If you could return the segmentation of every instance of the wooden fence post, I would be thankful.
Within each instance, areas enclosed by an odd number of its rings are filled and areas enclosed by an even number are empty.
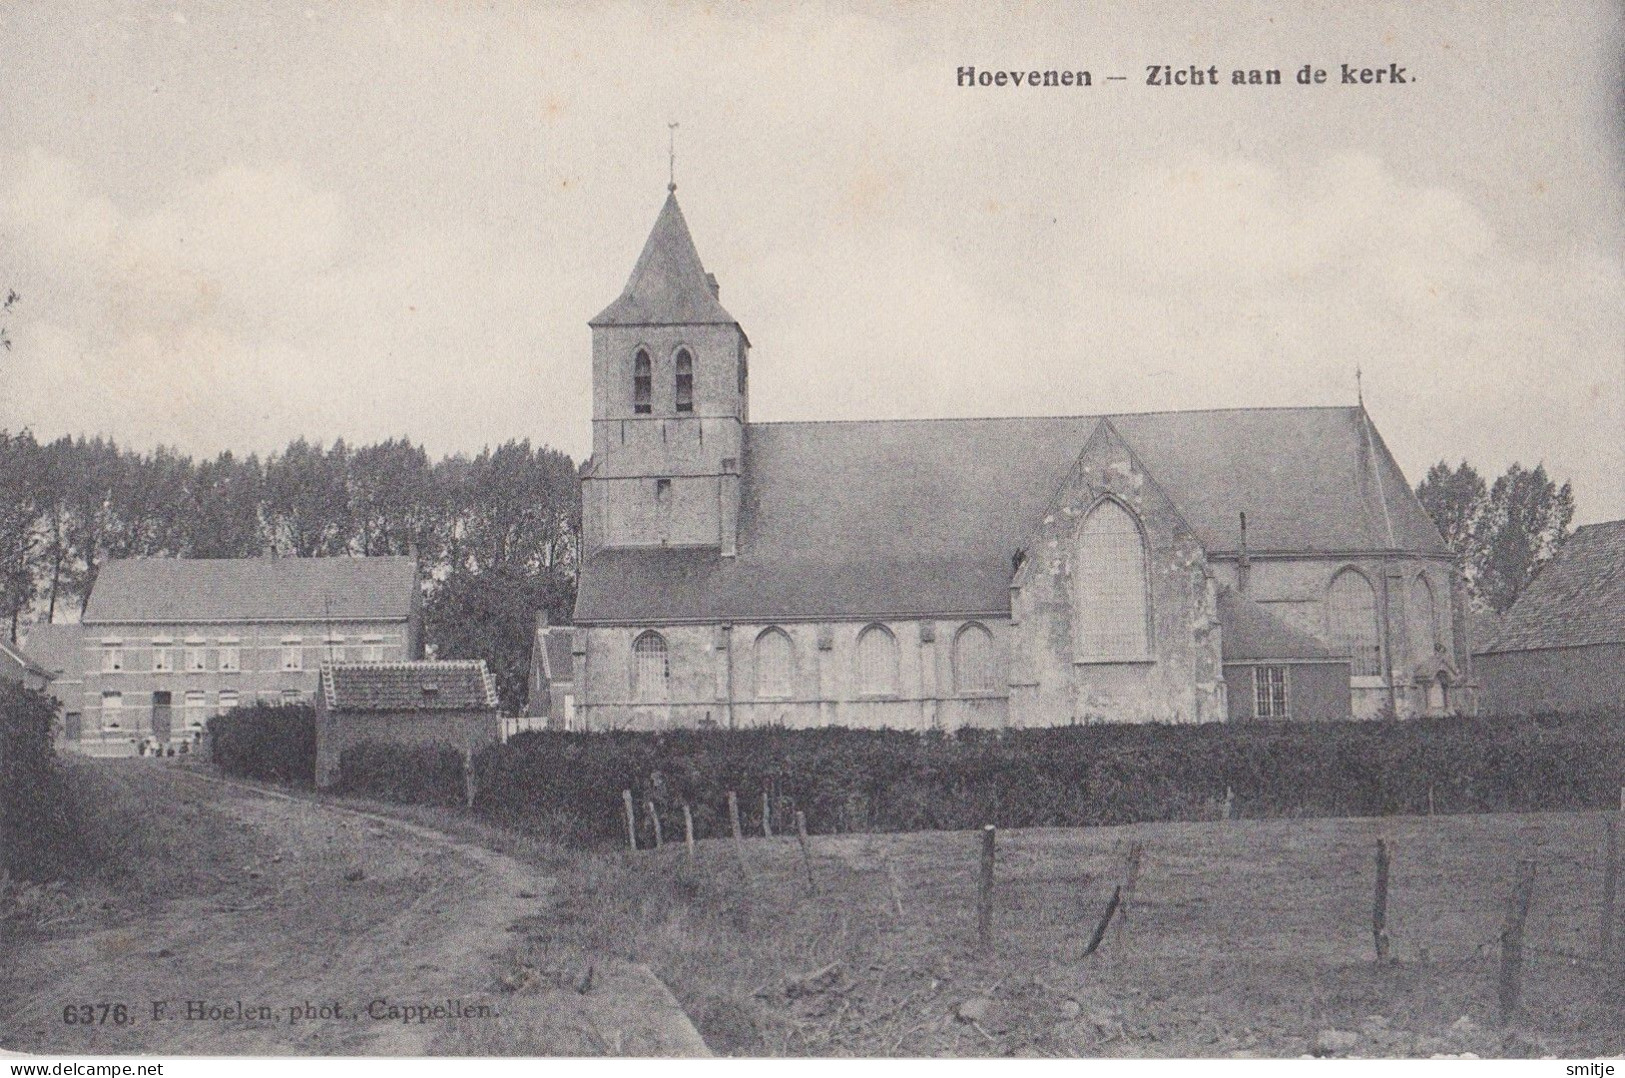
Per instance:
[[[1126,946],[1128,923],[1137,886],[1143,853],[1143,843],[1137,840],[1130,843],[1121,891],[1121,902],[1117,917],[1116,942],[1117,950],[1123,951]]]
[[[795,813],[795,822],[798,841],[803,859],[810,893],[816,893],[817,888],[813,872],[805,823],[805,816],[803,811],[798,809]]]
[[[899,919],[904,917],[904,908],[900,884],[889,858],[883,858],[883,867],[895,911]]]
[[[683,812],[685,828],[685,839],[688,859],[692,861],[696,854],[694,828],[691,810],[689,805],[686,801],[683,805]]]
[[[773,838],[770,816],[770,800],[768,791],[764,789],[762,796],[762,824],[764,837]]]
[[[996,830],[993,824],[984,825],[982,836],[977,906],[978,943],[983,954],[991,953],[993,947],[992,928]]]
[[[1390,856],[1384,840],[1378,839],[1376,846],[1376,878],[1372,922],[1376,961],[1381,962],[1388,958],[1390,941],[1386,926],[1390,862]]]
[[[654,837],[655,849],[661,849],[663,845],[663,838],[661,824],[653,799],[646,801],[646,811],[651,822]]]
[[[736,792],[729,790],[728,795],[728,801],[735,852],[741,874],[748,880],[749,874],[746,865],[743,849],[741,823]]]
[[[1120,907],[1123,889],[1122,884],[1117,884],[1114,888],[1107,905],[1084,951],[1084,957],[1089,957],[1096,952],[1102,941],[1114,915]]]
[[[1619,864],[1619,816],[1613,812],[1606,815],[1606,830],[1604,888],[1600,930],[1600,958],[1605,964],[1611,960],[1613,952],[1613,941],[1616,913],[1616,899]]]
[[[1234,801],[1235,797],[1233,787],[1227,785],[1223,809],[1223,819],[1227,821],[1233,819],[1234,811]]]
[[[474,769],[472,750],[465,748],[463,754],[463,771],[466,807],[471,809],[474,807],[476,792],[476,781]]]
[[[631,790],[623,790],[622,798],[629,845],[632,850],[637,850],[635,815]]]
[[[1430,782],[1427,792],[1427,798],[1428,816],[1432,817],[1435,812],[1434,785]]]
[[[1498,1001],[1502,1026],[1511,1024],[1518,1012],[1521,996],[1521,981],[1523,966],[1525,924],[1532,899],[1535,874],[1535,861],[1527,860],[1523,862],[1520,879],[1509,901],[1506,921],[1501,934],[1501,964],[1498,988]]]

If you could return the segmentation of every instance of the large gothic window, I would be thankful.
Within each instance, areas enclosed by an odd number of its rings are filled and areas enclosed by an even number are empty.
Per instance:
[[[669,668],[666,642],[660,634],[651,630],[643,633],[634,641],[633,684],[633,694],[636,700],[647,702],[660,702],[668,699]]]
[[[955,692],[964,695],[975,695],[991,693],[996,689],[993,643],[992,634],[982,625],[973,622],[965,625],[955,637],[952,651],[953,679]]]
[[[1095,507],[1080,529],[1073,575],[1076,605],[1077,659],[1094,662],[1143,660],[1149,656],[1146,552],[1143,537],[1135,518],[1121,505],[1108,499]]]
[[[1335,652],[1350,656],[1352,677],[1372,677],[1381,675],[1379,631],[1375,592],[1369,580],[1357,570],[1351,568],[1341,571],[1334,580],[1328,596],[1328,623],[1330,639]]]
[[[1418,663],[1434,657],[1440,639],[1437,610],[1432,586],[1424,575],[1419,575],[1412,580],[1408,604],[1412,653]]]
[[[652,410],[652,365],[648,352],[640,348],[634,356],[633,385],[633,402],[635,414],[650,414]]]
[[[791,696],[792,680],[792,644],[788,635],[781,629],[770,627],[762,632],[757,638],[755,646],[755,696],[762,699],[782,699]]]
[[[862,630],[857,643],[857,679],[860,694],[867,696],[896,696],[898,692],[898,649],[895,637],[884,626],[872,625]]]
[[[675,355],[675,410],[679,413],[691,413],[693,409],[693,360],[690,352],[686,349],[680,349]]]

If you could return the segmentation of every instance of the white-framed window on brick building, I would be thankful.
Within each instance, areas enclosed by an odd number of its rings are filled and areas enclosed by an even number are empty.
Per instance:
[[[281,657],[280,668],[284,671],[299,671],[303,669],[303,645],[302,638],[298,636],[284,636],[281,642]]]
[[[997,687],[992,633],[984,626],[974,621],[964,625],[954,637],[952,651],[952,674],[955,693],[962,695],[985,695],[994,692]]]
[[[231,637],[221,637],[218,642],[218,648],[217,669],[222,672],[235,672],[240,671],[240,639],[232,635]]]
[[[1335,653],[1350,656],[1352,677],[1381,677],[1381,652],[1375,590],[1364,574],[1351,567],[1344,569],[1334,578],[1328,596],[1328,635]]]
[[[1261,719],[1288,719],[1288,669],[1283,666],[1254,666],[1255,717]]]
[[[384,644],[382,636],[363,636],[361,644],[361,653],[362,661],[373,662],[383,661],[384,655]]]
[[[166,673],[174,671],[174,657],[173,640],[168,637],[154,638],[152,653],[152,670],[156,673],[161,672]]]
[[[1075,603],[1075,659],[1086,662],[1141,661],[1149,658],[1149,604],[1145,542],[1136,518],[1120,504],[1108,499],[1097,504],[1079,529],[1073,573]]]
[[[894,635],[884,626],[876,624],[864,628],[857,639],[856,666],[858,690],[861,695],[873,697],[893,697],[899,694],[898,646]]]
[[[106,691],[101,694],[101,707],[102,729],[117,730],[122,729],[123,711],[123,693],[116,691]]]
[[[793,646],[789,635],[777,627],[769,627],[760,633],[756,639],[754,651],[755,663],[755,696],[760,699],[784,699],[791,696],[793,680]]]
[[[123,640],[110,638],[102,641],[102,661],[101,668],[104,673],[122,672],[124,668],[124,655]]]
[[[184,720],[187,728],[193,730],[200,730],[204,728],[207,715],[206,693],[201,690],[187,690],[184,697]]]
[[[283,689],[280,695],[281,703],[285,704],[292,704],[300,702],[304,696],[303,691],[296,689]]]
[[[650,630],[639,635],[633,643],[632,687],[634,699],[644,702],[662,702],[668,699],[669,687],[669,667],[667,641],[657,632]]]
[[[324,641],[325,655],[326,660],[332,662],[342,662],[345,658],[345,643],[346,639],[343,635],[329,634]]]
[[[218,698],[218,713],[224,713],[239,707],[239,693],[235,690],[220,690]]]
[[[189,637],[185,639],[183,657],[184,669],[188,672],[203,672],[207,670],[206,651],[206,641],[200,637]]]
[[[634,356],[633,365],[633,414],[650,414],[652,410],[652,365],[649,354],[645,349],[639,349]]]

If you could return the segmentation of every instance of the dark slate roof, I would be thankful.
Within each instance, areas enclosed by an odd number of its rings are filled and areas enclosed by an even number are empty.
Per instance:
[[[152,558],[111,561],[100,570],[83,620],[86,624],[356,620],[406,618],[410,612],[417,587],[416,561],[412,557],[330,558],[291,558],[195,559]]]
[[[322,668],[322,689],[325,706],[330,710],[348,712],[381,712],[470,710],[495,710],[499,704],[495,683],[483,660],[404,661],[400,662],[355,662],[325,663]]]
[[[1493,653],[1625,642],[1625,519],[1577,528],[1552,560],[1544,565],[1506,615],[1503,629],[1486,652]]]
[[[1497,641],[1505,625],[1505,618],[1490,608],[1471,610],[1469,614],[1469,639],[1473,655],[1487,653]]]
[[[75,681],[82,676],[85,659],[83,652],[84,631],[82,625],[76,624],[38,624],[27,628],[21,644],[38,664],[56,676],[70,675]]]
[[[591,325],[737,324],[735,320],[720,304],[714,279],[705,271],[673,191],[666,200],[621,296],[591,321]]]
[[[556,627],[546,630],[545,642],[547,670],[550,680],[555,683],[567,683],[573,681],[573,657],[572,648],[575,630],[565,627]]]
[[[724,560],[715,548],[637,548],[596,551],[582,566],[575,620],[580,623],[970,614],[1007,611],[1012,553],[1030,541],[1055,493],[1102,417],[1030,418],[751,424],[746,428],[738,557]],[[1247,512],[1252,552],[1365,552],[1391,549],[1444,555],[1445,547],[1361,408],[1335,407],[1156,413],[1109,417],[1212,555],[1239,549],[1239,512]]]
[[[1217,610],[1221,627],[1222,658],[1224,662],[1289,661],[1348,662],[1346,658],[1337,657],[1315,637],[1291,626],[1248,597],[1228,587],[1221,587],[1217,594]]]

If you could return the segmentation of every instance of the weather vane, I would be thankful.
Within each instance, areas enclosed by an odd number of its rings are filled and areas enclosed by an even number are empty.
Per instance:
[[[1357,365],[1355,373],[1357,392],[1357,402],[1363,408],[1363,390],[1362,373],[1361,368]]]
[[[676,189],[675,178],[675,132],[679,125],[677,122],[668,123],[669,136],[669,178],[668,191],[674,193]]]

